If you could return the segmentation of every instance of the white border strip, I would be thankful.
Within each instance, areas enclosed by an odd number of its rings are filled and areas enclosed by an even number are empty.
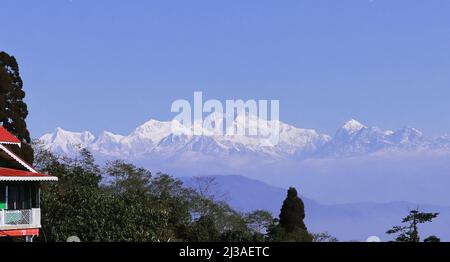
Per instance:
[[[0,144],[9,144],[16,145],[20,148],[21,147],[21,143],[19,142],[20,143],[16,142],[12,142],[0,141]]]
[[[0,176],[0,181],[58,181],[58,178],[54,176],[20,176],[22,177],[14,176]]]

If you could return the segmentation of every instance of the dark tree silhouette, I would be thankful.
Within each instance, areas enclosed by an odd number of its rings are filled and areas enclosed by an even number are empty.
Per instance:
[[[300,228],[306,231],[306,227],[303,221],[305,217],[304,204],[302,200],[298,196],[297,190],[291,186],[288,191],[287,198],[284,200],[279,217],[280,219],[280,225],[285,229],[287,233],[292,232],[297,228]]]
[[[0,124],[19,139],[22,143],[20,148],[14,147],[10,147],[10,149],[23,158],[26,162],[31,163],[33,162],[33,150],[30,144],[31,141],[29,132],[25,120],[28,114],[27,104],[24,101],[25,93],[22,89],[23,83],[19,73],[19,67],[14,56],[11,56],[4,52],[0,52]]]
[[[430,236],[425,239],[424,238],[424,242],[440,242],[440,238],[437,237],[433,235],[431,236]]]
[[[418,227],[418,225],[423,223],[430,222],[440,214],[438,213],[428,213],[420,212],[418,209],[410,210],[410,214],[402,219],[402,223],[408,225],[402,226],[395,226],[391,229],[386,232],[388,234],[399,234],[394,241],[401,242],[420,242],[420,237]],[[429,240],[426,242],[431,242],[439,238],[435,236],[431,236],[425,240]]]
[[[284,241],[307,242],[312,242],[312,236],[308,232],[305,224],[303,220],[305,219],[304,203],[298,196],[297,190],[294,187],[289,188],[287,196],[283,203],[279,217],[279,220],[274,220],[272,224],[268,229],[268,239],[272,241]]]

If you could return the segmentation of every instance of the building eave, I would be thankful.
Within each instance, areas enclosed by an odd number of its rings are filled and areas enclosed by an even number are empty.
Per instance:
[[[58,177],[54,176],[0,176],[0,181],[58,181]]]
[[[0,144],[16,145],[20,148],[21,147],[21,143],[19,142],[20,143],[14,142],[0,141]]]

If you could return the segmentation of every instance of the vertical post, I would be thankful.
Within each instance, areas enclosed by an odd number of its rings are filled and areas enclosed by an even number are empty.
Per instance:
[[[0,227],[4,225],[4,211],[6,208],[6,203],[5,203],[0,210]],[[3,188],[6,188],[6,185],[5,186],[5,187],[4,187],[0,185],[0,190],[6,190]],[[5,197],[4,201],[7,202],[6,198],[6,194],[5,193]],[[5,192],[1,193],[2,194]]]
[[[5,209],[1,209],[3,210],[0,210],[0,219],[1,217],[0,222],[0,226],[3,226],[5,223]]]
[[[10,208],[8,206],[9,201],[8,197],[9,199],[8,195],[9,187],[7,184],[5,187],[6,192],[5,193],[5,209],[6,209]]]
[[[32,203],[33,203],[32,198],[33,200],[32,191],[33,184],[32,183],[28,185],[27,189],[29,197],[28,199],[29,207],[27,208],[31,209],[33,208]]]
[[[38,185],[38,189],[37,190],[38,194],[37,199],[38,197],[37,202],[37,207],[40,208],[40,197],[41,193],[40,186],[40,182]]]

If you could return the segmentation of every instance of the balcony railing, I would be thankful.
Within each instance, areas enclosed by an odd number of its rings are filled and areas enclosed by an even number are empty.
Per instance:
[[[5,229],[26,228],[40,228],[40,208],[32,208],[34,209],[12,210],[0,210],[0,229]]]

